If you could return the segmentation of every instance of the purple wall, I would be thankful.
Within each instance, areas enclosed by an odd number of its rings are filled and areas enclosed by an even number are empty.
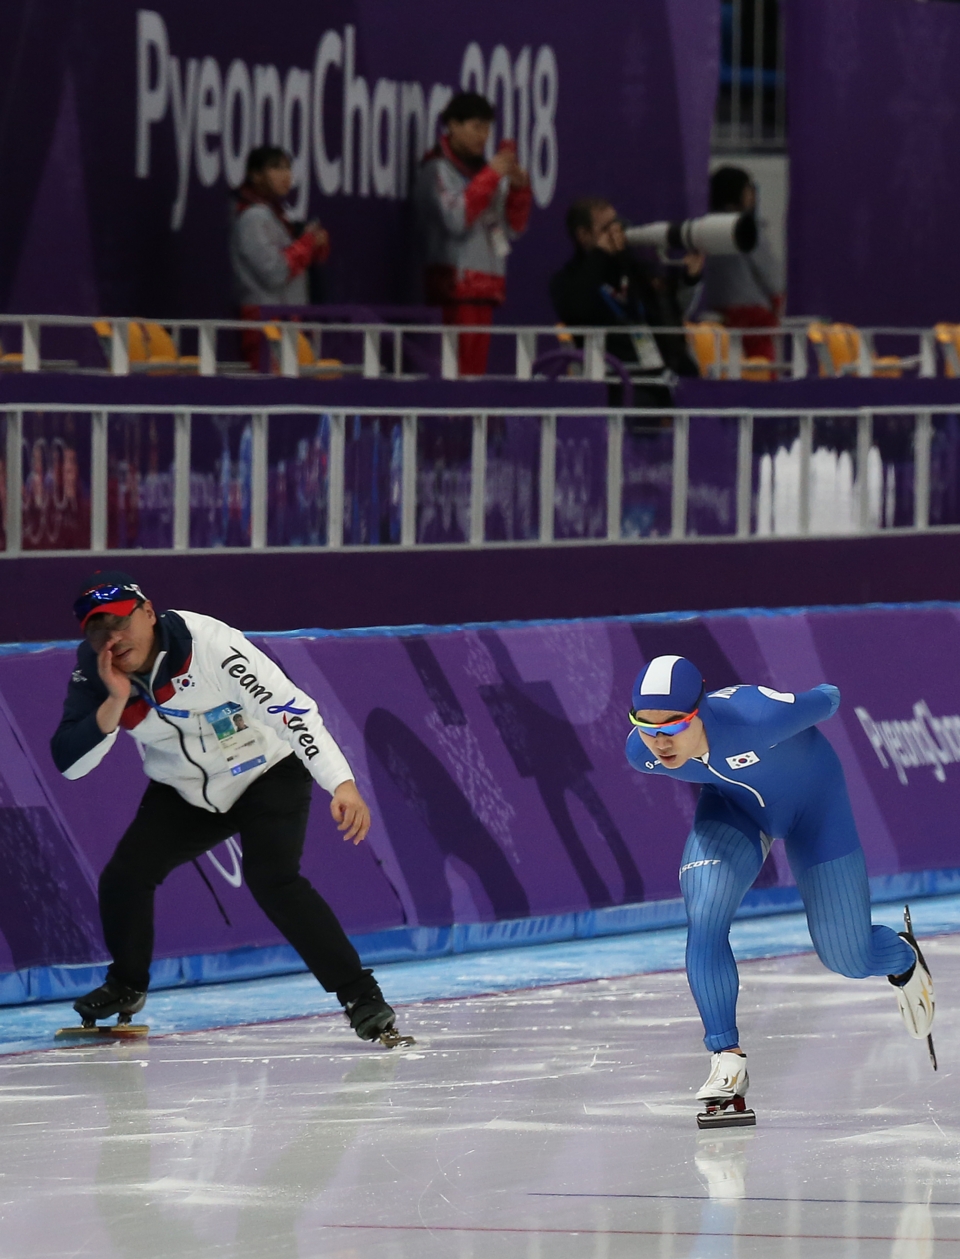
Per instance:
[[[525,546],[497,549],[446,548],[405,550],[384,547],[348,552],[290,550],[255,554],[220,553],[97,557],[30,557],[0,562],[0,642],[66,640],[77,636],[70,605],[76,588],[98,565],[123,563],[160,606],[192,608],[255,631],[291,630],[318,624],[330,629],[370,626],[618,616],[669,612],[683,608],[785,607],[960,599],[960,533],[933,533],[922,536],[661,543]]]
[[[953,246],[958,185],[956,146],[960,93],[956,69],[960,52],[960,5],[944,3],[919,4],[909,0],[806,0],[786,5],[786,76],[788,84],[790,176],[788,303],[791,312],[875,325],[918,326],[960,318],[960,254]]]
[[[644,662],[665,651],[687,654],[701,666],[711,689],[746,680],[783,690],[802,689],[828,679],[844,693],[840,714],[823,727],[843,761],[872,876],[958,866],[955,818],[960,807],[960,678],[943,664],[960,655],[960,608],[897,608],[521,626],[486,626],[402,637],[385,634],[261,639],[288,674],[315,697],[373,809],[373,829],[360,849],[341,844],[317,795],[304,866],[354,934],[403,925],[437,926],[559,913],[677,896],[677,863],[695,804],[695,789],[641,777],[624,761],[625,713],[633,677]],[[104,764],[83,780],[68,782],[55,772],[47,751],[73,661],[71,650],[55,648],[0,656],[0,971],[102,958],[94,890],[96,877],[135,808],[145,783],[133,742],[124,736]],[[227,929],[197,876],[188,868],[175,872],[158,894],[157,956],[170,957],[276,942],[276,934],[234,877],[235,854],[222,844],[207,867],[235,925]],[[757,886],[788,886],[792,881],[778,845]]]
[[[483,6],[459,7],[432,0],[401,6],[386,0],[281,0],[271,6],[156,0],[146,17],[134,4],[11,0],[5,7],[0,72],[6,105],[0,118],[0,168],[19,172],[0,192],[0,310],[196,316],[229,314],[231,287],[226,248],[228,190],[261,115],[263,135],[293,149],[303,198],[296,197],[296,219],[318,214],[332,230],[327,301],[410,302],[420,295],[405,180],[423,148],[433,88],[466,84],[493,92],[534,175],[535,206],[530,231],[511,257],[508,317],[551,319],[545,284],[568,252],[562,216],[574,196],[610,195],[632,219],[679,217],[704,209],[710,131],[717,80],[719,11],[713,0],[640,0],[629,7],[609,0],[591,6],[588,21],[580,6],[491,0]],[[349,193],[343,155],[345,92],[355,102],[367,94],[377,144],[354,145]],[[418,102],[425,115],[423,141],[399,124],[405,107]],[[220,135],[217,93],[231,104],[227,136]],[[175,118],[184,118],[179,163]]]

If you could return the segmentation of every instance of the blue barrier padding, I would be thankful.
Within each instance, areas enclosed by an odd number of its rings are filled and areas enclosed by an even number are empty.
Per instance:
[[[401,927],[350,937],[367,965],[406,961],[636,933],[684,926],[686,922],[682,899],[678,898],[521,919],[437,927]],[[283,944],[156,960],[151,967],[151,990],[157,990],[302,973],[307,969],[291,945]],[[102,983],[107,963],[96,964],[38,967],[0,974],[0,1007],[73,999]],[[872,902],[878,904],[960,893],[960,867],[875,877],[870,880]],[[778,887],[749,890],[736,916],[745,919],[795,912],[803,907],[795,887]]]

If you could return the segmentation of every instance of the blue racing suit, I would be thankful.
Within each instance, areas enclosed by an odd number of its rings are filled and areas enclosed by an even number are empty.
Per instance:
[[[679,877],[689,923],[686,958],[688,979],[706,1031],[705,1045],[714,1052],[739,1044],[736,1022],[738,975],[728,937],[733,916],[760,869],[773,839],[783,839],[818,956],[829,969],[852,978],[905,973],[915,961],[911,948],[890,928],[871,925],[867,871],[839,759],[827,739],[814,726],[835,714],[841,699],[837,688],[826,684],[796,695],[744,684],[709,693],[698,707],[709,747],[708,754],[671,771],[645,747],[636,728],[628,736],[625,755],[638,771],[703,784],[693,826],[684,850]]]

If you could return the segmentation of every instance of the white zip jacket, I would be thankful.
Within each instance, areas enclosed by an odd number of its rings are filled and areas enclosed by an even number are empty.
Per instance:
[[[355,776],[338,746],[325,727],[314,700],[293,684],[280,667],[235,629],[213,618],[190,612],[169,611],[157,617],[161,648],[149,680],[137,680],[120,722],[137,743],[148,778],[173,786],[188,803],[212,812],[226,812],[257,777],[293,752],[303,761],[313,777],[328,793]],[[96,724],[96,711],[109,694],[97,671],[96,652],[83,641],[68,690],[63,717],[50,745],[56,765],[68,780],[83,777],[102,761],[119,737],[119,729],[105,736]]]

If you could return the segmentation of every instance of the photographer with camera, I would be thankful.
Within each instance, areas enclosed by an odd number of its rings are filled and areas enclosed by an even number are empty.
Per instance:
[[[649,328],[679,327],[695,295],[703,267],[703,256],[692,252],[685,256],[682,266],[665,269],[666,275],[653,269],[629,250],[622,221],[611,203],[602,198],[585,198],[575,201],[567,212],[566,227],[575,249],[573,257],[550,280],[550,296],[559,321],[571,326],[610,327],[644,325]],[[612,332],[606,339],[606,351],[621,360],[635,379],[661,378],[665,369],[679,376],[698,375],[682,334]],[[647,405],[664,405],[662,397]]]
[[[504,303],[506,261],[512,242],[525,231],[531,207],[529,177],[518,163],[514,141],[503,139],[496,154],[488,163],[484,154],[495,112],[488,99],[476,93],[463,91],[452,98],[440,118],[446,129],[436,146],[424,158],[416,180],[415,201],[426,250],[425,288],[427,301],[442,306],[444,324],[464,326],[490,325],[495,307]],[[486,372],[490,335],[482,332],[459,334],[458,369],[462,376],[479,376]]]

